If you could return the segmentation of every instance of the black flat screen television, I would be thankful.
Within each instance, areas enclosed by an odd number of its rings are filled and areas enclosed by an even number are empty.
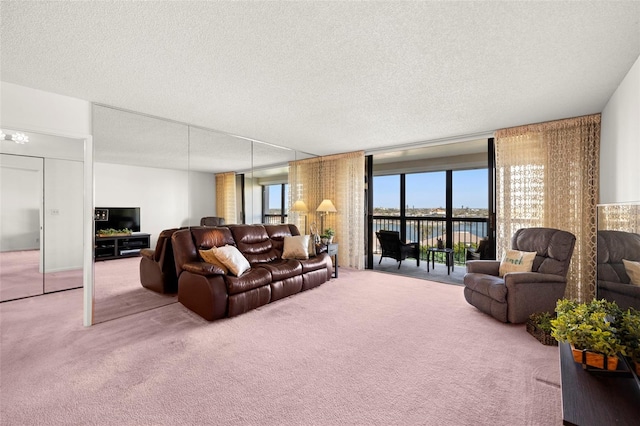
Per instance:
[[[107,229],[116,229],[118,230],[127,228],[135,232],[140,232],[140,207],[96,207],[94,215],[95,231]]]

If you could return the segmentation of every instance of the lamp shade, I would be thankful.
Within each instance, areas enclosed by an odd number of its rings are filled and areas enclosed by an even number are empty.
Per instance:
[[[327,199],[324,199],[321,203],[316,210],[318,212],[337,212],[337,210],[331,200]]]
[[[308,209],[305,203],[301,200],[296,200],[298,201],[295,201],[290,211],[295,212],[308,212]]]

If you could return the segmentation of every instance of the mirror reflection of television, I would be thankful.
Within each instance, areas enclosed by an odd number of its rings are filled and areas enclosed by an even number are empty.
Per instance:
[[[118,230],[127,228],[135,232],[140,232],[140,207],[96,207],[94,218],[96,232],[100,230],[109,229],[116,229]]]

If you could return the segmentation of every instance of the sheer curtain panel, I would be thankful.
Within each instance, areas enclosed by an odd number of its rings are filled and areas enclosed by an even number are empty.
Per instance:
[[[335,229],[336,233],[335,240],[339,245],[339,265],[360,269],[364,269],[364,180],[365,176],[364,157],[364,151],[320,157],[289,162],[289,177],[290,193],[289,208],[298,200],[303,200],[310,210],[307,214],[308,224],[316,223],[319,233],[330,227]],[[323,219],[316,209],[324,199],[330,199],[336,207],[337,212],[326,214]],[[292,221],[300,227],[300,222],[304,223],[300,215],[292,215]],[[324,221],[324,229],[319,228]]]
[[[591,300],[595,294],[596,272],[596,207],[598,200],[600,130],[600,114],[498,130],[495,135],[496,162],[497,236],[497,255],[501,256],[503,249],[510,247],[510,239],[517,229],[525,227],[551,227],[572,232],[576,237],[576,244],[567,278],[568,282],[565,297],[582,301]]]
[[[227,224],[236,224],[236,176],[235,172],[228,172],[226,173],[220,173],[215,175],[216,183],[216,215],[224,218]]]

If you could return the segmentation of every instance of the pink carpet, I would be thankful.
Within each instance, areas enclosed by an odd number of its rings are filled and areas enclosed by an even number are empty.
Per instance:
[[[501,324],[465,303],[461,287],[369,271],[355,271],[341,267],[339,279],[237,317],[208,323],[177,303],[89,327],[82,328],[82,291],[75,290],[1,304],[0,403],[2,424],[189,425],[195,424],[312,425],[358,424],[363,425],[560,425],[561,419],[558,349],[541,345],[520,326]]]
[[[177,295],[164,295],[145,288],[141,286],[139,268],[142,257],[131,257],[95,262],[94,267],[94,304],[93,319],[94,324],[146,311],[177,302]]]
[[[25,297],[72,288],[78,288],[83,286],[83,279],[82,268],[63,271],[49,272],[43,275],[40,271],[40,250],[23,250],[21,251],[0,252],[0,300],[8,300]]]

